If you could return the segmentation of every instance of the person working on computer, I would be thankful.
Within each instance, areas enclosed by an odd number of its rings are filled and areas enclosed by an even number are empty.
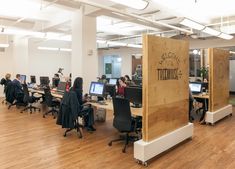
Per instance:
[[[4,85],[4,94],[6,90],[6,88],[8,83],[12,81],[11,80],[10,77],[11,79],[11,74],[7,73],[5,76],[5,78],[2,78],[0,84],[3,85]]]
[[[24,93],[22,84],[21,83],[20,76],[21,78],[20,74],[17,74],[16,76],[16,80],[15,78],[12,82],[15,86],[16,99],[21,102],[23,102]]]
[[[117,90],[117,95],[120,96],[124,97],[124,90],[126,86],[127,86],[125,82],[125,78],[124,77],[120,77],[118,81]]]
[[[108,80],[106,79],[106,75],[102,75],[101,78],[99,78],[98,82],[106,84],[108,83]]]
[[[125,82],[127,86],[134,86],[135,84],[130,78],[128,75],[125,75],[124,78],[125,78]]]
[[[81,77],[77,77],[74,81],[74,83],[70,90],[74,91],[75,92],[76,92],[79,103],[81,105],[81,109],[85,109],[89,112],[88,115],[89,116],[86,116],[84,120],[85,120],[85,127],[86,127],[88,131],[93,131],[97,130],[93,127],[94,123],[94,112],[92,107],[85,107],[82,105],[88,101],[83,98],[83,79]]]

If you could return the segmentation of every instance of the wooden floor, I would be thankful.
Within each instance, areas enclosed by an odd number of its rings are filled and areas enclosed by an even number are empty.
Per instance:
[[[84,131],[84,139],[78,139],[76,133],[71,133],[65,139],[63,136],[63,129],[56,125],[54,120],[51,116],[47,116],[44,120],[41,113],[36,112],[32,114],[26,113],[21,114],[19,109],[13,108],[7,111],[7,106],[0,104],[0,169],[5,169],[9,168],[18,169],[103,169],[133,169],[146,168],[134,162],[133,155],[133,145],[129,146],[126,154],[121,152],[123,144],[119,143],[115,143],[111,148],[106,144],[119,135],[112,126],[112,118],[110,115],[105,123],[96,124],[97,131],[92,134]],[[148,168],[153,169],[212,169],[224,169],[226,168],[235,169],[235,117],[227,117],[214,126],[199,125],[195,123],[195,127],[193,139],[187,141],[164,154],[150,161]]]

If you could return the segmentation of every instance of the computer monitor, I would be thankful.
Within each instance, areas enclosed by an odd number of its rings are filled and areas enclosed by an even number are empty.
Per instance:
[[[92,96],[98,96],[103,97],[104,93],[104,86],[105,84],[98,82],[91,82],[90,87],[89,94]]]
[[[30,82],[31,84],[35,84],[36,82],[36,76],[30,76]]]
[[[20,75],[20,81],[23,85],[26,81],[26,75]]]
[[[43,86],[48,86],[49,84],[49,77],[45,76],[41,77],[40,78],[40,85]]]
[[[61,82],[58,84],[57,91],[63,91],[63,93],[66,89],[66,84],[68,83],[64,82]]]
[[[52,86],[57,88],[59,84],[60,80],[59,78],[52,78]]]
[[[110,84],[106,84],[105,87],[105,94],[106,96],[109,95],[112,97],[114,97],[116,94],[116,85]]]
[[[138,87],[125,87],[124,92],[124,97],[132,103],[133,103],[133,107],[141,107],[142,103],[142,88]]]
[[[117,83],[117,79],[111,78],[109,80],[109,84],[114,85],[118,84]]]
[[[202,92],[202,83],[198,82],[190,82],[189,85],[190,89],[193,94],[198,94]]]

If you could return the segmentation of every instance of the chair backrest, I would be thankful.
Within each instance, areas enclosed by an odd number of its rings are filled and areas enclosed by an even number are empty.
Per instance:
[[[24,96],[23,101],[24,103],[28,103],[30,98],[28,89],[27,84],[22,84],[23,88]]]
[[[44,88],[44,95],[46,104],[48,107],[52,107],[53,97],[52,95],[49,87],[45,87],[47,88]]]
[[[15,94],[15,84],[13,82],[9,82],[7,85],[5,94],[6,100],[7,102],[12,103],[13,103],[16,97]]]
[[[128,100],[124,98],[113,98],[114,117],[113,124],[114,127],[121,132],[127,132],[132,130],[132,119],[131,115],[130,104]]]

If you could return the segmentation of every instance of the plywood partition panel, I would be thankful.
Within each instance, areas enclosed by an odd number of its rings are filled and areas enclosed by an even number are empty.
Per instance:
[[[211,48],[209,50],[209,91],[210,95],[209,104],[209,112],[213,112],[228,105],[229,103],[229,52],[221,49],[217,49]]]
[[[144,52],[143,61],[143,140],[148,142],[185,125],[188,123],[188,107],[189,91],[188,87],[189,67],[189,46],[188,42],[184,41],[165,38],[148,35],[143,35],[143,54]]]

